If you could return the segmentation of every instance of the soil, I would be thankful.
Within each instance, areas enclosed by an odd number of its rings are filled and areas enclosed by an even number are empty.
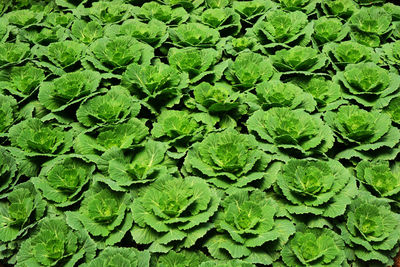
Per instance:
[[[399,251],[395,259],[395,263],[394,263],[393,267],[400,267],[400,251]]]

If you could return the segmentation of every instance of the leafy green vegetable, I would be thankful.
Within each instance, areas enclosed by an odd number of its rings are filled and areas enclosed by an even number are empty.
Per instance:
[[[74,141],[74,148],[76,152],[83,155],[90,154],[101,154],[113,148],[127,149],[139,143],[148,135],[149,131],[145,124],[137,118],[132,118],[124,123],[113,126],[111,125],[102,127],[98,131],[90,132],[83,132],[78,135]]]
[[[350,204],[351,200],[356,194],[356,185],[354,177],[337,161],[331,160],[327,161],[306,159],[301,160],[293,159],[283,165],[277,177],[277,184],[279,188],[278,192],[285,198],[284,206],[289,213],[294,214],[312,214],[332,218],[338,217],[344,213],[348,204]]]
[[[145,251],[139,251],[133,248],[111,247],[107,247],[96,257],[89,263],[80,266],[87,267],[105,266],[116,267],[124,266],[141,267],[149,267],[150,256],[149,252]]]
[[[398,242],[399,238],[399,215],[390,211],[390,205],[384,200],[376,198],[366,193],[360,193],[350,206],[349,210],[346,217],[347,221],[339,226],[343,240],[353,249],[356,257],[365,262],[373,260],[385,265],[391,265],[393,262],[393,258],[397,251],[394,247]]]
[[[326,63],[326,58],[323,54],[318,54],[318,50],[308,47],[296,46],[289,49],[283,49],[276,52],[271,58],[274,67],[283,72],[304,72],[308,73],[313,72],[325,67]]]
[[[400,4],[390,0],[101,0],[0,0],[0,265],[23,267],[55,266],[180,267],[330,266],[335,267],[394,266],[400,242],[400,71]]]
[[[207,26],[199,23],[187,23],[179,25],[176,29],[170,29],[170,37],[174,45],[181,47],[207,47],[214,46],[217,42],[220,37],[218,31]]]
[[[59,157],[49,162],[42,169],[39,177],[35,178],[32,182],[38,190],[42,192],[44,198],[52,202],[59,207],[65,207],[73,204],[80,200],[82,196],[82,192],[85,186],[90,180],[94,171],[95,167],[78,158],[70,157]]]
[[[0,66],[3,68],[9,65],[13,65],[21,63],[24,59],[28,57],[30,53],[30,49],[28,44],[19,42],[15,43],[0,43]]]
[[[123,85],[127,87],[136,97],[143,100],[144,103],[148,102],[151,106],[159,107],[162,105],[169,107],[175,104],[179,100],[182,95],[182,90],[188,86],[188,75],[185,73],[181,73],[174,68],[158,61],[153,65],[149,65],[145,66],[134,63],[128,66],[122,78]]]
[[[367,162],[369,161],[364,160],[357,165],[356,170],[357,174],[357,178],[364,184],[365,184],[372,193],[380,197],[392,199],[397,202],[400,200],[399,196],[400,188],[399,190],[400,178],[399,168],[398,163],[391,169],[387,161]]]
[[[3,199],[0,203],[0,225],[2,226],[0,229],[0,240],[3,242],[10,242],[22,236],[26,235],[28,229],[33,227],[44,215],[46,208],[46,204],[30,182],[26,182],[16,186],[13,191],[8,194],[7,200]]]
[[[48,109],[54,111],[61,111],[71,105],[81,101],[83,97],[87,96],[95,92],[100,83],[101,78],[100,73],[88,70],[80,71],[67,73],[60,77],[50,82],[45,82],[41,84],[38,97],[40,102]]]
[[[220,57],[220,53],[213,49],[209,48],[200,49],[192,47],[189,47],[180,49],[171,48],[168,53],[168,61],[170,66],[174,67],[180,71],[188,73],[191,83],[195,83],[210,76],[215,80],[219,80],[221,77],[226,66],[225,62],[215,65],[218,61]]]
[[[262,82],[256,86],[256,91],[258,99],[258,102],[263,109],[266,110],[272,107],[288,107],[292,109],[302,108],[310,112],[315,109],[316,103],[313,99],[312,95],[304,92],[302,89],[295,85],[290,83],[285,83],[275,80],[270,80],[272,81]]]
[[[30,95],[46,77],[43,70],[34,66],[33,64],[28,63],[23,66],[15,66],[11,68],[6,70],[0,71],[0,84],[3,88],[11,93],[11,94],[22,97],[26,97]]]
[[[15,99],[13,97],[9,96],[1,95],[0,93],[0,135],[7,131],[9,127],[13,125],[13,123],[16,118],[17,103]]]
[[[267,59],[267,58],[258,54],[251,52],[244,51],[237,56],[235,60],[228,63],[229,65],[225,73],[226,79],[239,89],[246,89],[254,87],[257,83],[269,80],[273,76],[274,72],[271,63]]]
[[[289,266],[342,266],[345,259],[344,247],[345,248],[343,240],[334,231],[326,229],[313,229],[302,227],[298,227],[300,228],[282,251],[282,259],[285,264]]]
[[[334,109],[344,102],[344,100],[341,100],[342,92],[339,84],[333,82],[328,80],[323,77],[319,76],[315,76],[307,78],[302,78],[293,80],[293,83],[300,87],[306,92],[311,94],[316,102],[317,102],[317,106],[319,110],[329,110]]]
[[[52,218],[46,218],[39,223],[31,237],[23,242],[17,256],[17,260],[21,266],[53,266],[59,264],[71,265],[72,266],[77,263],[80,259],[91,260],[95,255],[95,244],[83,231],[73,231],[68,227],[63,218],[59,217]]]
[[[131,207],[135,223],[130,232],[134,241],[140,244],[151,244],[149,250],[153,252],[166,252],[177,246],[185,248],[192,247],[196,242],[200,238],[214,227],[209,221],[217,210],[220,200],[215,190],[209,188],[206,182],[200,178],[194,177],[177,178],[165,177],[156,181],[143,191],[134,201]]]
[[[387,12],[381,7],[363,7],[353,14],[349,20],[350,23],[356,30],[353,31],[353,38],[358,42],[365,45],[372,47],[376,47],[380,45],[381,39],[384,40],[384,35],[390,30],[390,26],[392,19],[391,15]]]
[[[5,148],[1,147],[0,148],[0,153],[2,160],[0,163],[0,193],[2,194],[3,191],[8,191],[9,188],[14,185],[17,181],[16,173],[17,167],[15,159],[12,156]]]
[[[354,99],[361,104],[368,107],[375,107],[380,108],[386,106],[392,98],[396,97],[400,82],[399,76],[371,62],[367,62],[365,63],[351,64],[347,65],[344,71],[337,73],[336,79],[341,82],[346,89],[344,96],[350,99]]]
[[[235,130],[229,128],[219,133],[210,133],[202,142],[194,144],[192,149],[189,151],[184,164],[186,171],[198,175],[205,176],[210,183],[214,184],[218,187],[225,188],[242,187],[246,186],[253,181],[263,179],[264,174],[263,172],[266,168],[270,160],[269,156],[258,148],[258,144],[253,135],[241,134]]]
[[[66,153],[70,148],[72,144],[73,134],[71,131],[66,131],[61,127],[52,125],[52,124],[43,122],[37,118],[31,118],[14,125],[9,129],[9,137],[12,145],[20,148],[29,156],[35,156],[42,155],[53,156]]]
[[[225,259],[224,252],[226,252],[233,258],[240,258],[247,262],[267,265],[271,264],[275,255],[271,255],[271,249],[266,250],[261,249],[264,244],[272,244],[273,241],[280,239],[284,242],[293,234],[295,230],[294,225],[287,220],[276,218],[276,213],[278,209],[278,205],[271,199],[266,198],[265,193],[257,190],[250,193],[244,190],[242,190],[225,198],[221,204],[224,210],[217,215],[216,223],[217,230],[223,234],[214,236],[206,241],[205,245],[212,256],[219,259]],[[219,238],[219,244],[217,248],[215,244]]]
[[[131,63],[136,62],[145,63],[149,63],[153,56],[153,48],[146,44],[140,42],[136,39],[128,35],[118,36],[113,38],[105,37],[96,40],[90,45],[90,49],[95,57],[88,57],[87,60],[91,62],[98,70],[108,71],[122,68],[123,69]]]
[[[326,1],[322,1],[323,6],[325,6],[327,15],[333,15],[341,17],[346,18],[350,17],[352,14],[358,10],[358,5],[352,0],[330,0]]]
[[[339,41],[340,41],[346,37],[349,31],[349,28],[344,26],[343,25],[340,20],[341,19],[336,18],[320,17],[319,19],[314,22],[314,37],[319,43],[323,44],[328,42]]]
[[[391,127],[391,120],[389,115],[375,110],[370,112],[359,108],[358,106],[352,105],[346,105],[340,107],[337,112],[327,112],[325,116],[325,120],[337,134],[338,141],[345,144],[351,145],[343,156],[347,153],[354,153],[354,151],[365,151],[376,150],[382,147],[387,147],[392,148],[397,144],[400,138],[400,133],[397,128]],[[375,154],[375,158],[379,155]],[[341,156],[339,153],[337,156]]]
[[[222,113],[230,111],[238,107],[240,103],[239,94],[238,92],[234,92],[232,88],[229,84],[223,83],[218,82],[213,85],[209,83],[203,82],[193,88],[194,99],[197,103],[201,105],[199,109],[204,112],[217,113]]]
[[[319,154],[327,152],[333,145],[334,140],[332,130],[317,116],[311,115],[302,110],[292,110],[289,108],[278,108],[274,107],[266,111],[257,111],[251,116],[247,122],[248,129],[252,132],[256,132],[260,138],[270,144],[273,144],[281,149],[288,150],[294,150],[294,153],[298,153],[306,155]]]
[[[310,40],[313,31],[312,24],[308,22],[307,15],[300,11],[288,12],[279,9],[273,10],[266,13],[265,19],[259,19],[251,30],[262,45],[267,45],[274,46],[274,43],[279,44],[299,44],[306,45]]]
[[[122,193],[113,191],[106,186],[99,183],[94,183],[85,194],[78,211],[70,211],[66,213],[68,225],[77,231],[84,229],[94,237],[101,237],[101,242],[107,245],[113,245],[121,240],[129,229],[131,228],[133,220],[132,215],[129,211],[130,196]]]
[[[117,124],[125,121],[131,117],[136,116],[140,110],[140,104],[133,99],[125,88],[118,87],[114,87],[105,94],[101,95],[97,95],[83,102],[76,112],[78,121],[87,127],[98,126],[108,123],[109,124]]]

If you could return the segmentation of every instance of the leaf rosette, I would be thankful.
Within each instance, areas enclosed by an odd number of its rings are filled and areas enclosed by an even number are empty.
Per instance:
[[[324,55],[319,53],[316,49],[309,47],[297,46],[288,49],[284,49],[277,51],[274,55],[270,57],[273,65],[276,69],[282,72],[287,74],[294,73],[294,74],[299,73],[309,74],[317,71],[323,68],[327,65],[327,57]]]
[[[21,42],[9,43],[11,42],[4,42],[0,43],[0,67],[3,68],[11,65],[15,65],[20,63],[27,58],[30,54],[30,48],[29,44]]]
[[[86,60],[92,63],[95,68],[107,72],[112,72],[120,69],[124,70],[130,63],[150,63],[150,61],[154,56],[154,49],[150,46],[137,40],[136,38],[128,35],[124,35],[110,38],[112,37],[105,37],[98,39],[91,44],[89,48],[92,54],[87,55]]]
[[[379,161],[371,162],[364,160],[359,163],[355,169],[357,174],[357,178],[367,187],[367,190],[378,197],[383,198],[394,200],[396,205],[399,206],[397,202],[400,202],[400,173],[399,164],[395,163],[391,168],[388,161]]]
[[[187,172],[206,177],[207,181],[218,187],[228,189],[228,188],[243,187],[256,180],[262,180],[264,176],[263,172],[266,168],[271,159],[270,156],[258,148],[258,143],[255,138],[251,135],[242,134],[231,128],[218,133],[211,133],[206,136],[202,142],[194,144],[188,153],[184,163],[184,169]]]
[[[64,73],[63,70],[74,66],[80,62],[87,47],[83,44],[75,41],[68,40],[50,43],[48,46],[35,46],[32,50],[34,54],[43,61],[38,63],[48,68],[56,74],[60,74]],[[45,57],[50,61],[50,65],[46,62]]]
[[[130,14],[131,9],[131,5],[125,4],[125,2],[121,0],[115,0],[111,1],[100,1],[92,3],[91,7],[83,11],[84,14],[91,16],[91,18],[105,24],[108,23],[115,23],[127,18]]]
[[[71,26],[71,30],[72,38],[75,38],[81,42],[87,44],[89,44],[102,37],[103,37],[104,32],[103,28],[98,22],[94,21],[87,22],[83,20],[74,20],[74,21]]]
[[[64,74],[64,75],[49,82],[43,82],[40,87],[38,97],[40,102],[48,109],[54,112],[62,111],[69,106],[79,102],[83,100],[83,98],[88,96],[96,91],[101,81],[101,75],[97,72],[89,70],[85,70],[81,71],[77,71]]]
[[[59,217],[47,217],[39,222],[38,226],[35,229],[30,238],[23,241],[16,257],[19,266],[58,266],[62,265],[67,266],[74,266],[80,260],[90,261],[96,255],[96,246],[89,236],[81,230],[75,231],[68,227],[63,218]]]
[[[196,106],[200,111],[204,112],[208,112],[211,114],[223,114],[232,111],[236,110],[240,106],[241,102],[240,96],[241,96],[240,92],[235,92],[229,84],[221,82],[217,82],[213,84],[203,82],[193,88],[194,99],[197,104]]]
[[[212,256],[218,259],[227,259],[232,258],[237,259],[241,259],[246,262],[269,265],[280,256],[278,254],[273,250],[278,248],[276,242],[280,242],[284,243],[295,231],[294,225],[286,219],[280,219],[276,217],[278,210],[278,204],[272,199],[267,197],[265,193],[259,190],[249,191],[242,189],[225,198],[221,203],[222,211],[218,213],[215,223],[217,231],[221,233],[207,239],[205,245]],[[226,253],[229,255],[227,258]]]
[[[392,16],[382,7],[371,6],[373,7],[363,7],[353,14],[349,19],[349,23],[352,28],[351,36],[358,42],[367,46],[372,47],[378,47],[382,44],[380,43],[385,41],[390,33],[391,29]]]
[[[128,66],[122,77],[122,84],[135,96],[140,99],[143,103],[147,103],[153,107],[151,109],[159,110],[163,106],[169,107],[177,103],[180,99],[183,93],[183,89],[186,89],[189,81],[187,73],[181,73],[175,68],[158,61],[152,65],[141,65],[134,63]]]
[[[7,194],[7,198],[2,199],[0,203],[0,240],[5,243],[21,238],[26,235],[28,230],[37,224],[37,223],[44,215],[46,208],[46,204],[43,200],[39,192],[35,190],[34,185],[30,182],[25,182],[14,187],[13,191]]]
[[[2,70],[0,72],[0,84],[1,88],[0,93],[3,88],[9,92],[13,95],[18,96],[23,98],[27,97],[32,94],[39,85],[45,78],[45,75],[43,70],[34,66],[32,63],[28,63],[22,66],[15,66],[11,68]]]
[[[393,259],[398,251],[397,247],[400,237],[400,233],[399,214],[392,212],[389,204],[386,200],[373,197],[367,192],[360,192],[358,197],[352,202],[346,215],[346,222],[339,225],[341,231],[341,235],[346,244],[354,250],[355,257],[365,262],[376,262],[380,264],[387,265],[393,264]]]
[[[324,154],[333,146],[334,139],[332,130],[317,116],[309,114],[302,109],[292,110],[289,108],[285,107],[283,108],[272,108],[266,111],[259,110],[253,113],[247,121],[247,127],[250,132],[256,132],[260,138],[270,144],[273,144],[279,148],[288,151],[294,152],[301,155]]]
[[[270,81],[262,82],[256,86],[256,93],[257,99],[252,100],[251,98],[256,98],[252,95],[248,95],[251,97],[248,101],[253,102],[256,106],[252,108],[258,110],[257,106],[262,108],[263,110],[267,110],[273,107],[288,107],[291,109],[303,109],[311,113],[316,107],[316,102],[311,94],[305,92],[299,87],[292,83],[284,83],[278,80],[272,80]]]
[[[221,53],[216,50],[212,48],[203,48],[188,47],[180,49],[174,48],[169,49],[168,54],[168,61],[171,66],[177,69],[182,72],[185,72],[189,75],[190,83],[196,83],[203,79],[218,80],[222,77],[223,73],[227,66],[226,62],[222,62],[218,64],[215,64],[221,59]]]
[[[251,30],[251,32],[265,48],[272,48],[276,46],[282,46],[286,47],[289,45],[307,45],[311,40],[311,36],[313,32],[313,27],[312,23],[309,23],[306,14],[300,11],[289,12],[279,9],[274,9],[266,13],[265,17],[259,19]]]
[[[128,266],[133,267],[149,267],[150,257],[150,253],[146,251],[140,251],[136,249],[131,247],[127,248],[121,247],[107,247],[100,252],[98,256],[93,259],[89,262],[79,265],[82,267],[97,267],[99,266],[116,267]]]
[[[131,118],[126,122],[115,125],[106,125],[93,131],[83,132],[78,135],[74,141],[74,148],[75,152],[84,155],[100,155],[113,148],[122,149],[128,149],[134,147],[142,142],[149,132],[147,127],[144,122],[136,118]]]
[[[347,103],[347,101],[342,98],[342,91],[340,85],[336,83],[321,76],[313,76],[311,77],[300,77],[291,81],[293,83],[302,88],[304,92],[310,93],[313,97],[317,104],[317,110],[321,111],[332,110],[338,108],[342,104]]]
[[[172,8],[171,6],[162,4],[154,1],[146,2],[139,8],[134,8],[134,14],[139,18],[144,21],[149,21],[155,19],[163,22],[169,25],[174,25],[184,23],[189,18],[189,14],[185,10],[183,7],[178,7]]]
[[[135,224],[131,230],[132,237],[135,242],[141,244],[151,244],[148,251],[155,252],[167,252],[176,246],[180,248],[187,248],[191,247],[212,228],[211,218],[217,211],[220,200],[215,190],[210,188],[204,180],[196,177],[173,178],[168,176],[164,178],[159,179],[144,189],[134,201],[131,207],[134,218]]]
[[[216,29],[220,32],[221,36],[233,36],[237,35],[240,31],[241,27],[240,19],[240,15],[231,8],[211,8],[204,11],[199,18],[201,22],[210,27]]]
[[[279,1],[281,7],[286,10],[293,11],[300,10],[308,14],[313,13],[315,10],[316,4],[319,3],[319,0],[278,0],[278,3]]]
[[[345,245],[340,236],[331,230],[322,228],[318,229],[305,228],[304,226],[299,226],[296,233],[287,244],[282,251],[282,261],[288,266],[343,266],[345,259]]]
[[[276,5],[276,4],[269,0],[268,1],[258,0],[251,0],[249,1],[233,1],[232,6],[232,7],[235,11],[235,12],[239,14],[242,20],[243,20],[247,23],[252,24],[261,16],[267,11],[277,6]]]
[[[15,99],[11,96],[8,96],[0,94],[0,136],[7,132],[8,128],[13,125],[14,121],[16,119],[17,113],[16,115],[17,107],[17,103]]]
[[[220,39],[220,35],[217,30],[203,24],[191,22],[189,22],[170,29],[169,34],[173,44],[178,47],[214,47]]]
[[[2,196],[3,192],[5,192],[9,190],[17,181],[18,180],[18,176],[16,176],[17,171],[17,167],[15,158],[4,148],[0,146],[0,154],[2,161],[0,161],[0,196]]]
[[[400,97],[398,96],[397,96],[390,101],[388,106],[387,106],[382,110],[386,113],[389,114],[391,118],[394,123],[400,124]]]
[[[283,205],[290,214],[312,214],[330,218],[334,218],[343,215],[352,198],[357,194],[357,189],[355,179],[344,166],[337,161],[332,160],[326,161],[320,160],[304,159],[300,160],[292,159],[282,166],[277,178],[277,186],[280,188],[275,188],[278,193],[283,197]]]
[[[168,143],[168,145],[172,147],[178,152],[184,153],[188,147],[197,141],[202,139],[206,127],[203,122],[198,118],[202,115],[190,113],[185,110],[163,110],[158,117],[156,122],[153,124],[153,128],[151,133],[154,138],[162,141]]]
[[[344,98],[353,99],[363,106],[370,107],[381,108],[387,105],[391,99],[397,96],[400,84],[400,76],[385,69],[371,62],[365,62],[367,63],[350,64],[346,66],[344,72],[338,72],[334,78],[342,84],[344,88]]]
[[[331,15],[347,19],[348,18],[354,13],[358,10],[358,5],[352,0],[331,0],[327,1],[322,1],[321,4],[323,8],[326,15]]]
[[[265,57],[259,54],[252,52],[248,51],[244,51],[238,54],[234,61],[228,61],[228,67],[224,73],[225,77],[235,89],[242,90],[251,89],[257,84],[261,82],[270,80],[274,74],[274,70],[269,60]]]
[[[378,149],[383,147],[392,148],[399,142],[400,137],[400,133],[398,129],[392,126],[392,122],[389,115],[375,110],[369,112],[354,105],[346,105],[340,107],[337,112],[330,111],[326,113],[324,119],[331,127],[334,132],[335,132],[339,142],[350,145],[350,147],[336,155],[336,157],[344,157],[346,158],[356,156],[364,158],[359,152],[371,151],[375,151],[374,157],[378,158],[379,154]]]
[[[144,184],[152,182],[168,174],[173,174],[177,173],[176,163],[166,155],[168,146],[164,143],[151,140],[148,141],[132,150],[124,151],[117,149],[112,149],[102,155],[101,159],[98,163],[99,168],[109,176],[97,179],[107,184],[114,190],[119,191],[125,191],[128,186]]]
[[[313,37],[319,44],[323,44],[331,42],[339,42],[345,38],[348,34],[350,29],[347,25],[343,25],[340,19],[337,18],[321,17],[314,21],[314,32]]]
[[[37,156],[50,156],[50,157],[66,153],[72,145],[73,139],[73,135],[72,131],[66,131],[60,126],[56,126],[48,122],[43,122],[37,118],[30,118],[12,126],[9,131],[9,138],[13,146],[22,149],[25,155],[30,157]]]
[[[131,19],[125,21],[119,28],[118,35],[124,35],[131,36],[150,45],[154,48],[158,48],[167,40],[168,36],[167,27],[165,23],[156,19],[153,19],[148,22],[142,22],[139,20],[135,20]]]
[[[112,245],[122,240],[128,230],[132,227],[133,219],[132,215],[129,209],[130,195],[125,193],[112,191],[109,187],[98,182],[94,182],[91,186],[84,194],[79,210],[65,212],[68,225],[74,229],[77,230],[85,229],[91,236],[93,236],[99,246]]]
[[[363,62],[369,62],[371,61],[377,63],[379,59],[377,53],[374,52],[373,48],[364,45],[353,41],[343,41],[339,43],[329,43],[325,44],[323,48],[323,52],[328,55],[332,63],[334,68],[338,70],[343,71],[346,66],[350,64],[355,64]]]
[[[82,102],[76,113],[77,118],[80,123],[86,127],[103,126],[107,124],[119,124],[128,120],[129,118],[134,117],[140,112],[140,104],[131,97],[128,91],[124,88],[116,86],[109,90],[106,94],[100,95],[96,95]]]
[[[94,165],[86,163],[85,161],[77,157],[69,156],[66,157],[60,156],[46,163],[42,168],[39,177],[34,178],[32,181],[35,186],[35,188],[41,192],[44,198],[53,203],[57,207],[66,207],[74,204],[82,199],[82,192],[92,178],[92,175],[95,169]]]

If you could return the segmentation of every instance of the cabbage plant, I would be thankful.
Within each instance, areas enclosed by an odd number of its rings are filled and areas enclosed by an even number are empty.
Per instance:
[[[133,219],[132,214],[129,207],[131,200],[129,195],[113,191],[108,187],[98,182],[91,184],[90,188],[84,193],[84,197],[77,211],[70,211],[66,212],[66,221],[71,228],[78,231],[84,230],[97,241],[97,246],[113,245],[122,240],[126,233],[132,227]]]
[[[43,122],[37,118],[31,118],[14,125],[9,129],[9,137],[13,145],[19,148],[28,156],[53,156],[66,153],[72,145],[73,137],[73,133],[71,130],[67,131],[60,126],[56,126],[47,122]]]
[[[43,197],[58,207],[66,207],[74,204],[82,198],[82,192],[92,178],[92,175],[95,169],[94,165],[90,164],[79,158],[68,156],[64,157],[60,156],[48,162],[42,169],[38,177],[32,180],[35,188],[43,194]]]
[[[166,176],[165,178],[161,178],[140,192],[139,196],[132,203],[131,208],[135,223],[130,231],[132,237],[135,242],[139,244],[148,244],[150,252],[167,252],[176,247],[185,248],[189,248],[195,245],[196,241],[203,236],[215,226],[211,222],[211,218],[217,211],[220,202],[220,198],[215,190],[210,188],[203,179],[196,177],[174,178]]]
[[[349,208],[346,218],[346,222],[339,225],[342,238],[347,245],[354,249],[354,254],[352,260],[360,259],[363,262],[367,262],[374,261],[382,265],[391,265],[393,262],[393,258],[397,251],[397,247],[395,247],[399,240],[400,227],[399,222],[399,215],[391,211],[389,203],[385,200],[376,198],[366,193],[359,193],[359,195],[352,203]]]
[[[94,258],[96,251],[96,246],[93,240],[81,229],[77,231],[73,231],[66,223],[62,217],[56,217],[50,218],[48,217],[39,222],[32,235],[21,244],[21,248],[16,256],[17,260],[21,265],[30,266],[53,266],[61,264],[66,265],[72,265],[77,264],[79,260],[89,261]]]
[[[343,241],[340,236],[333,231],[328,229],[311,229],[303,226],[299,226],[295,234],[286,245],[282,251],[282,261],[288,266],[343,266],[345,263],[345,246]]]
[[[266,168],[271,159],[270,156],[258,148],[258,144],[254,136],[250,135],[242,134],[233,129],[229,128],[219,133],[211,133],[201,142],[194,144],[192,148],[188,153],[184,163],[185,171],[205,178],[211,183],[218,187],[227,189],[237,187],[245,187],[250,183],[257,180],[262,180],[264,176],[263,172]]]
[[[284,244],[295,231],[295,227],[289,220],[277,218],[276,214],[278,210],[278,206],[273,199],[266,198],[266,194],[258,190],[250,192],[246,190],[239,190],[223,200],[221,204],[223,211],[219,213],[215,222],[217,231],[221,233],[206,240],[205,245],[212,256],[218,259],[226,259],[226,253],[229,254],[229,258],[240,259],[246,262],[268,265],[279,257],[279,253],[276,252],[280,247],[275,244],[274,241]]]
[[[317,116],[311,115],[300,109],[295,110],[285,107],[275,107],[265,111],[260,110],[253,113],[246,123],[249,130],[255,133],[267,144],[271,144],[268,148],[275,151],[275,147],[291,152],[302,155],[325,154],[333,145],[334,139],[332,130]]]
[[[338,72],[335,79],[342,84],[345,89],[344,92],[344,96],[349,99],[355,99],[358,103],[367,107],[373,107],[380,108],[386,106],[392,98],[396,97],[400,84],[400,76],[385,69],[371,62],[364,62],[366,63],[348,64],[343,72]]]
[[[327,112],[324,118],[336,134],[339,142],[347,145],[347,148],[336,155],[338,157],[343,157],[350,158],[356,156],[364,158],[362,152],[371,152],[376,151],[372,157],[378,158],[379,154],[378,149],[386,147],[393,148],[398,142],[400,138],[400,133],[397,128],[393,127],[391,124],[391,120],[389,115],[375,110],[370,112],[369,112],[354,105],[344,105],[339,108],[337,112]]]
[[[357,186],[354,178],[345,167],[337,161],[331,160],[327,161],[307,159],[291,159],[286,164],[281,167],[276,180],[278,187],[275,191],[282,196],[283,205],[290,214],[311,214],[324,217],[333,218],[343,215],[352,198],[356,195]]]

